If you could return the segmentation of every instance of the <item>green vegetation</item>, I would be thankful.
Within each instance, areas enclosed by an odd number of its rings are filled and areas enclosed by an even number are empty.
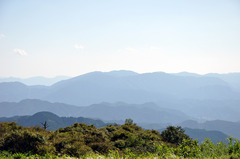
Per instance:
[[[168,126],[170,127],[166,127],[168,128],[162,132],[163,141],[170,142],[168,143],[178,144],[178,145],[182,143],[184,139],[190,139],[188,135],[185,134],[183,129],[180,127]]]
[[[166,130],[161,133],[155,130],[144,130],[132,122],[132,120],[128,120],[124,125],[110,125],[101,128],[97,128],[92,125],[88,125],[80,123],[76,123],[71,126],[59,129],[55,131],[49,131],[43,128],[37,127],[27,127],[17,126],[16,122],[8,123],[9,122],[0,123],[0,158],[40,158],[44,159],[61,158],[141,158],[240,158],[240,142],[236,139],[228,138],[228,143],[218,142],[220,143],[215,144],[207,138],[200,144],[195,140],[190,139],[184,132],[184,130],[180,127],[169,126]]]

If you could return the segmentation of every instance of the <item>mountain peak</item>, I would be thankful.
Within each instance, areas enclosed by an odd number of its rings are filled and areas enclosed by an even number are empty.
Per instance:
[[[113,71],[107,72],[107,74],[108,74],[119,77],[127,76],[131,76],[138,75],[138,73],[132,71],[126,70],[115,70]]]
[[[189,76],[196,77],[200,77],[201,75],[195,73],[187,72],[181,72],[177,73],[173,73],[173,75],[182,76]]]

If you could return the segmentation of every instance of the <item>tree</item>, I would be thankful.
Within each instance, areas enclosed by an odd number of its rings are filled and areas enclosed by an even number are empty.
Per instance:
[[[42,125],[45,130],[50,126],[46,123],[48,122],[46,121],[43,123],[41,122]]]
[[[133,120],[130,118],[126,119],[125,120],[125,124],[133,124]]]
[[[190,139],[190,137],[184,133],[186,131],[179,126],[177,127],[172,126],[168,126],[161,134],[163,138],[163,141],[170,142],[168,143],[178,144],[182,143],[183,139]]]
[[[39,146],[44,145],[45,141],[43,135],[39,133],[36,133],[28,131],[15,131],[3,138],[2,142],[0,145],[0,151],[4,150],[9,151],[13,153],[18,153],[16,152],[24,153],[28,152],[37,153],[38,151]]]

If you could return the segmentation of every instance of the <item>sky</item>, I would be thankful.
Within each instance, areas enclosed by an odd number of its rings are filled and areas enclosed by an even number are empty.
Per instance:
[[[170,73],[175,73],[184,71],[202,74],[211,73],[219,73],[240,72],[240,0],[53,0],[49,1],[45,0],[0,0],[0,77],[19,77],[24,78],[36,76],[54,77],[58,75],[75,76],[94,71],[131,70],[140,73],[160,71]]]

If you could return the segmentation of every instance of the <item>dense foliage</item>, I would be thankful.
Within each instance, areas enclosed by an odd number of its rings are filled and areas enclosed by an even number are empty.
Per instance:
[[[168,126],[170,127],[166,127],[168,128],[162,132],[163,141],[170,142],[168,143],[180,144],[182,143],[184,139],[190,139],[189,136],[184,133],[185,131],[180,127]]]
[[[181,127],[177,127],[169,126],[161,135],[158,131],[152,130],[145,130],[129,121],[122,125],[110,125],[101,128],[97,128],[92,125],[88,125],[80,123],[76,123],[71,126],[59,129],[55,131],[48,131],[39,127],[22,127],[13,122],[11,123],[5,122],[0,124],[0,158],[60,158],[58,157],[65,158],[68,156],[72,157],[93,158],[184,158],[240,158],[240,142],[237,140],[232,138],[228,138],[228,144],[222,142],[215,144],[208,139],[204,140],[202,144],[198,144],[197,140],[192,140],[185,134]]]

